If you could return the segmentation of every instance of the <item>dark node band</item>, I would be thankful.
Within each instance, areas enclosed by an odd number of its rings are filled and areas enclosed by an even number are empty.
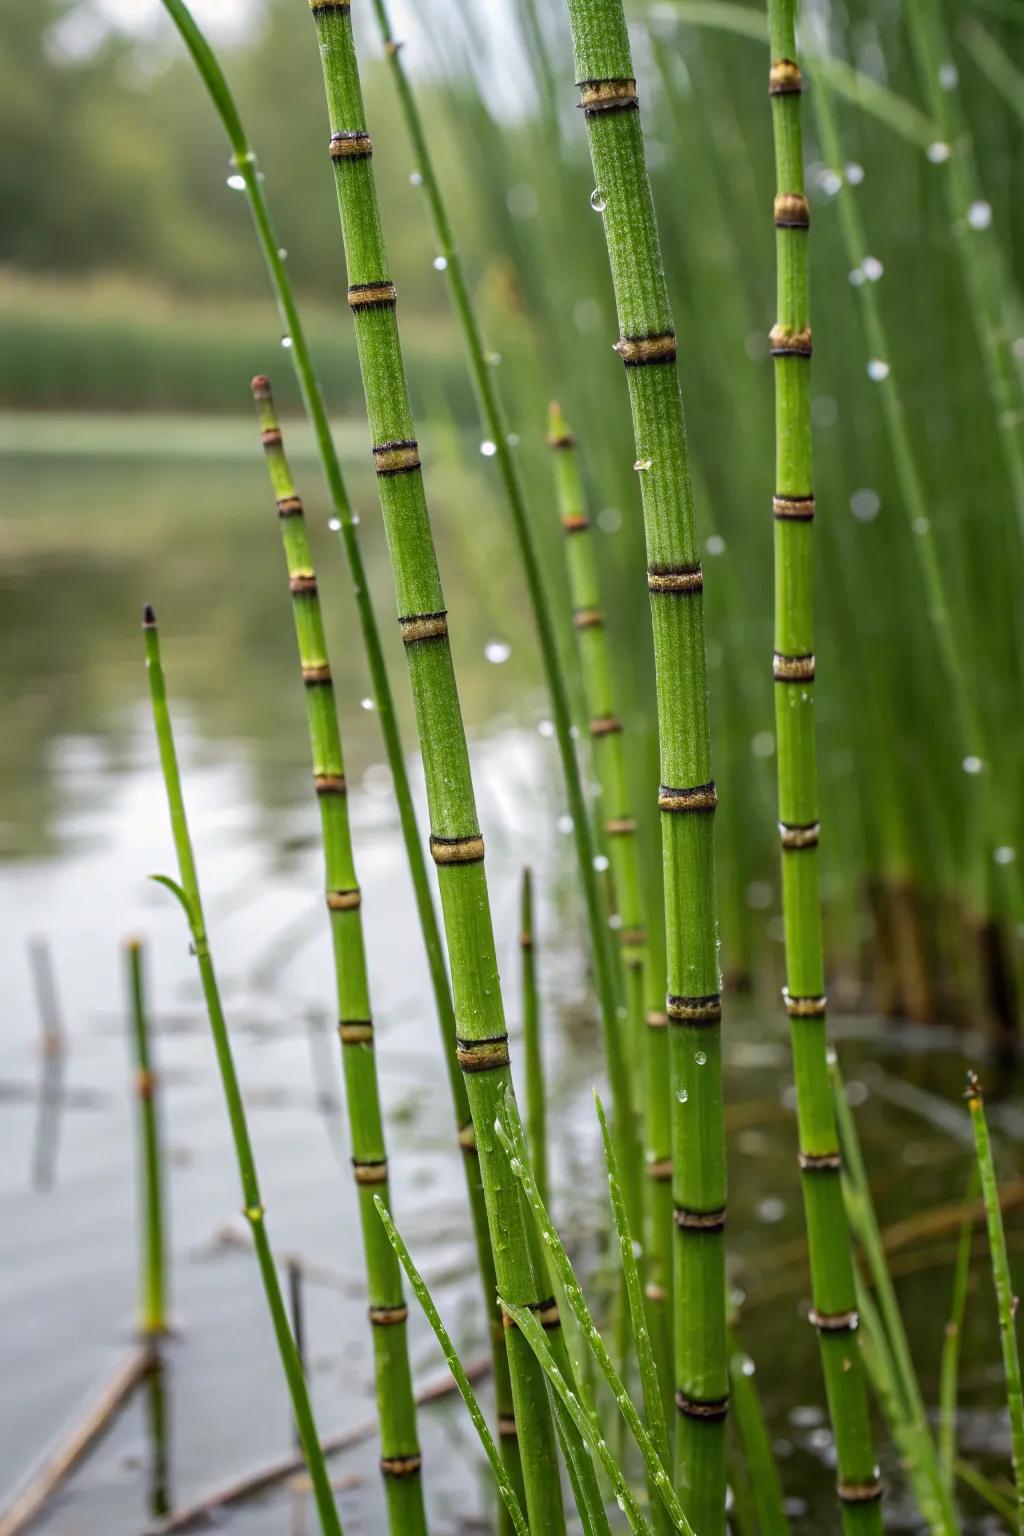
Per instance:
[[[572,617],[573,626],[579,630],[604,626],[605,619],[603,611],[596,608],[582,608],[574,611]]]
[[[883,1492],[883,1485],[880,1477],[876,1477],[865,1483],[848,1483],[838,1482],[836,1486],[838,1496],[841,1502],[848,1504],[865,1504],[875,1502],[881,1499]]]
[[[320,774],[314,777],[315,792],[318,796],[345,795],[347,791],[347,782],[344,775]]]
[[[598,113],[638,109],[639,104],[635,78],[630,78],[584,81],[577,83],[580,94],[579,107],[588,118]]]
[[[417,1452],[411,1454],[380,1459],[379,1467],[383,1475],[390,1478],[408,1478],[419,1474],[422,1466],[422,1455]]]
[[[501,1415],[498,1419],[498,1432],[500,1438],[517,1438],[518,1434],[515,1417],[511,1415]]]
[[[829,1153],[815,1154],[802,1152],[798,1153],[798,1163],[801,1171],[809,1173],[835,1173],[840,1171],[842,1166],[841,1155],[839,1151]]]
[[[648,589],[651,593],[669,595],[688,595],[701,593],[703,589],[703,578],[701,565],[685,566],[675,568],[659,567],[649,567],[647,574]]]
[[[589,732],[592,737],[597,738],[621,733],[623,728],[621,721],[615,716],[604,716],[593,719],[589,722]]]
[[[666,1000],[666,1008],[667,1016],[670,1021],[692,1024],[714,1024],[720,1022],[722,1014],[721,993],[695,997],[669,995]]]
[[[403,643],[407,646],[428,640],[447,637],[448,629],[445,609],[436,612],[399,617],[399,622]]]
[[[484,842],[481,835],[475,834],[462,838],[445,838],[430,836],[430,852],[435,863],[439,865],[479,863],[484,859]]]
[[[356,1183],[360,1185],[374,1185],[386,1183],[388,1178],[388,1165],[386,1159],[374,1160],[359,1160],[352,1158],[352,1164]]]
[[[158,1077],[155,1071],[148,1069],[140,1069],[136,1075],[136,1090],[139,1098],[143,1100],[152,1100],[158,1083]]]
[[[664,1287],[656,1282],[647,1282],[644,1291],[645,1296],[648,1301],[658,1304],[663,1304],[668,1302],[668,1293]]]
[[[527,932],[522,932],[519,936],[519,944],[522,950],[532,950],[534,946],[534,939],[532,934]]]
[[[475,1129],[471,1119],[457,1129],[457,1143],[466,1155],[478,1155],[478,1150]]]
[[[659,786],[658,803],[659,809],[665,812],[713,812],[717,805],[717,793],[714,780],[705,784],[686,788],[675,788],[664,785]]]
[[[302,666],[301,673],[303,682],[307,687],[322,686],[328,686],[332,683],[331,670],[327,663],[311,665]]]
[[[303,516],[303,506],[301,498],[296,495],[289,495],[278,499],[276,504],[279,516],[283,517]]]
[[[383,444],[374,446],[372,452],[377,476],[384,477],[414,471],[422,467],[418,451],[418,443],[414,440],[395,440]]]
[[[613,837],[634,835],[636,831],[636,821],[630,817],[621,817],[607,819],[604,824],[605,835]]]
[[[311,573],[304,573],[291,576],[289,580],[289,590],[293,596],[316,596],[318,589],[316,576]]]
[[[782,994],[787,1013],[791,1018],[812,1019],[819,1019],[824,1018],[827,1006],[827,997],[823,994],[815,996],[793,996],[787,988],[783,988]]]
[[[347,291],[348,304],[353,310],[368,309],[393,308],[397,302],[397,294],[394,284],[388,279],[383,279],[379,282],[350,285]]]
[[[811,358],[813,350],[812,333],[810,327],[798,330],[777,323],[769,333],[771,356],[778,357],[791,355],[807,358]]]
[[[772,61],[769,77],[769,95],[774,95],[799,94],[803,89],[803,77],[799,67],[795,61],[785,58]]]
[[[456,1035],[457,1056],[458,1064],[464,1073],[479,1073],[502,1068],[508,1066],[510,1062],[507,1033],[502,1035],[478,1040],[468,1040]]]
[[[832,1314],[826,1314],[812,1308],[808,1314],[810,1323],[821,1333],[841,1334],[857,1332],[860,1321],[858,1310],[854,1309]]]
[[[640,946],[646,944],[646,930],[640,926],[620,930],[619,937],[620,944],[624,946]]]
[[[793,851],[816,848],[819,842],[820,824],[816,822],[805,824],[788,824],[780,821],[779,828],[781,847],[787,851]]]
[[[346,13],[350,12],[350,0],[310,0],[310,6],[314,16],[321,12],[327,12],[332,11]]]
[[[385,1327],[398,1325],[406,1322],[408,1315],[408,1307],[403,1304],[392,1306],[370,1306],[368,1310],[369,1319],[372,1326],[377,1327]]]
[[[727,1417],[729,1409],[729,1396],[711,1400],[703,1400],[690,1397],[681,1390],[675,1390],[675,1405],[678,1411],[688,1418],[710,1422],[721,1422]]]
[[[621,336],[612,348],[618,353],[626,367],[637,367],[675,362],[677,354],[677,342],[675,333],[671,331],[640,337]]]
[[[587,515],[580,513],[571,513],[562,518],[563,531],[568,534],[578,533],[587,531],[591,525]]]
[[[338,1030],[342,1045],[359,1045],[372,1043],[374,1031],[372,1021],[368,1020],[343,1020],[339,1023]]]
[[[649,1010],[645,1016],[645,1021],[646,1027],[659,1029],[667,1027],[669,1021],[667,1012],[655,1010]]]
[[[776,495],[773,498],[773,515],[775,519],[783,521],[811,521],[815,515],[815,498],[811,495],[799,497]]]
[[[326,894],[326,902],[329,911],[338,912],[357,910],[361,905],[361,890],[357,887],[352,888],[328,890]]]
[[[774,199],[774,223],[777,228],[808,229],[810,224],[810,210],[806,197],[799,193],[781,193]]]
[[[557,1303],[552,1296],[543,1300],[528,1304],[526,1310],[535,1314],[542,1328],[547,1331],[551,1331],[561,1326]],[[502,1310],[502,1322],[505,1329],[512,1329],[518,1325],[508,1311]]]
[[[281,447],[283,442],[282,431],[277,427],[264,429],[261,433],[261,440],[262,446],[266,449]]]
[[[791,655],[775,652],[773,656],[773,677],[776,682],[812,682],[815,677],[815,657],[813,653],[798,655]]]
[[[576,437],[571,433],[568,432],[556,435],[549,435],[547,439],[547,445],[553,449],[557,450],[564,449],[569,449],[575,446],[576,442]]]
[[[707,1234],[719,1233],[724,1230],[726,1219],[726,1207],[710,1212],[693,1211],[677,1205],[674,1210],[674,1222],[679,1231],[688,1233]]]
[[[646,1177],[657,1182],[668,1181],[672,1176],[672,1158],[654,1160],[645,1164]]]
[[[330,141],[330,152],[332,160],[357,159],[369,158],[372,154],[372,138],[366,130],[353,130],[332,134]]]

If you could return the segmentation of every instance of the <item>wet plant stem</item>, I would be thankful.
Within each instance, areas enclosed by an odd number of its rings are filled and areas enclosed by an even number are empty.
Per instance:
[[[157,876],[176,896],[185,913],[198,966],[236,1154],[243,1198],[243,1213],[250,1226],[266,1298],[311,1483],[323,1536],[341,1536],[342,1528],[309,1399],[302,1366],[290,1329],[276,1265],[272,1254],[246,1116],[207,935],[196,866],[186,814],[164,676],[155,612],[147,605],[143,621],[146,662],[152,710],[179,871],[179,882]]]
[[[442,941],[387,669],[354,519],[330,427],[327,412],[289,276],[284,253],[278,243],[257,162],[220,64],[183,0],[164,0],[165,7],[179,30],[224,128],[232,150],[232,163],[243,180],[255,230],[285,334],[291,339],[289,354],[313,431],[348,571],[370,677],[371,692],[384,743],[428,966],[452,1098],[457,1136],[462,1149],[478,1264],[490,1330],[499,1413],[510,1394],[504,1339],[496,1304],[496,1286],[479,1165],[474,1153],[472,1125],[467,1093],[455,1054],[455,1014]],[[509,1458],[515,1460],[515,1446],[508,1447]]]
[[[153,1338],[166,1333],[169,1325],[166,1251],[163,1154],[156,1097],[158,1081],[153,1064],[143,968],[143,948],[141,940],[131,939],[124,945],[131,1013],[138,1113],[142,1228],[139,1331],[143,1337]]]
[[[812,477],[808,252],[809,206],[805,195],[801,115],[802,76],[796,60],[795,0],[767,0],[771,56],[769,83],[776,163],[775,204],[778,319],[770,335],[775,362],[776,442],[773,508],[775,567],[774,680],[786,973],[785,1003],[789,1017],[796,1087],[800,1169],[811,1262],[812,1320],[817,1331],[837,1454],[837,1488],[846,1535],[881,1532],[881,1487],[872,1438],[867,1386],[856,1333],[859,1322],[850,1235],[839,1176],[840,1154],[828,1065],[819,864],[819,796],[814,714],[813,530],[815,509]]]
[[[979,1174],[976,1162],[972,1168],[966,1196],[967,1206],[958,1238],[950,1312],[944,1331],[940,1370],[938,1446],[940,1465],[947,1486],[952,1494],[955,1485],[956,1465],[957,1414],[958,1380],[963,1328],[970,1275],[970,1263],[975,1221],[975,1206],[979,1191]]]
[[[376,1399],[381,1428],[381,1471],[385,1481],[390,1529],[394,1536],[415,1536],[426,1531],[419,1448],[400,1263],[377,1214],[375,1196],[388,1205],[388,1161],[376,1066],[375,1041],[361,911],[362,897],[355,869],[341,738],[316,578],[302,503],[293,481],[268,379],[258,375],[251,384],[282,538],[306,705],[314,782],[319,809],[325,862],[326,902],[332,937],[338,1023],[354,1175],[362,1235],[375,1366]]]
[[[535,1176],[543,1201],[548,1201],[548,1156],[546,1102],[539,996],[536,971],[536,936],[535,932],[532,870],[525,866],[521,878],[520,917],[521,993],[525,1071],[526,1129]]]
[[[323,71],[349,288],[381,506],[393,568],[399,623],[405,648],[420,741],[431,826],[431,852],[437,866],[457,1020],[457,1059],[465,1075],[484,1187],[498,1286],[503,1297],[532,1308],[544,1303],[531,1255],[524,1211],[495,1139],[494,1122],[510,1081],[508,1043],[480,833],[463,721],[452,661],[444,599],[432,535],[396,317],[396,302],[380,219],[348,3],[323,3],[312,6]],[[524,1473],[527,1516],[534,1536],[561,1536],[564,1522],[555,1437],[543,1374],[518,1328],[506,1329],[516,1429]]]
[[[422,120],[392,32],[384,0],[372,0],[425,193],[451,299],[460,326],[482,425],[496,462],[521,561],[534,620],[572,822],[580,885],[585,900],[609,1081],[611,1089],[617,1149],[632,1220],[640,1223],[641,1162],[632,1113],[629,1064],[618,1012],[620,985],[595,863],[596,845],[573,734],[570,699],[540,558],[494,375],[487,357]],[[590,720],[591,737],[605,734],[619,724],[612,717],[599,717]]]
[[[658,802],[662,826],[670,1046],[675,1257],[676,1477],[688,1518],[702,1536],[721,1536],[725,1528],[725,1426],[729,1389],[726,1347],[724,1237],[726,1186],[722,1092],[721,999],[714,865],[713,811],[717,802],[711,763],[701,571],[676,359],[677,346],[645,157],[634,70],[621,0],[568,0],[576,68],[609,257],[620,332],[616,348],[626,368],[644,513],[655,662],[661,764]]]
[[[1024,1536],[1024,1390],[1016,1330],[1017,1301],[1011,1275],[997,1179],[980,1083],[973,1071],[968,1076],[967,1099],[975,1141],[975,1147],[982,1195],[985,1208],[991,1264],[996,1296],[1011,1435],[1011,1445],[1016,1495],[1018,1536]]]

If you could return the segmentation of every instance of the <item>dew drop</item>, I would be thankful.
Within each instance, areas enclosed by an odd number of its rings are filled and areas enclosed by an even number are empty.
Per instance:
[[[1016,859],[1016,850],[1011,846],[1007,845],[1003,845],[996,848],[993,855],[996,863],[1005,866],[1013,863]]]
[[[595,187],[590,196],[590,206],[593,211],[600,214],[606,209],[607,202],[599,188]]]
[[[926,155],[929,162],[936,165],[945,163],[950,159],[951,151],[949,144],[944,141],[938,140],[933,142],[927,147]]]
[[[479,452],[485,457],[489,458],[494,456],[497,451],[497,447],[496,443],[488,439],[481,442]]]
[[[694,1058],[695,1062],[698,1066],[702,1066],[706,1064],[707,1060],[707,1054],[702,1050],[698,1050],[695,1054]]]
[[[331,518],[328,523],[329,530],[336,533],[340,531],[342,525],[338,518]]]
[[[228,176],[226,185],[232,190],[237,191],[244,191],[246,187],[246,182],[244,177],[236,172]]]
[[[617,913],[613,913],[608,918],[607,922],[610,929],[617,931],[621,929],[623,921],[621,915]]]
[[[829,197],[836,195],[842,187],[842,178],[835,170],[827,169],[820,176],[819,185],[822,191]]]
[[[634,1239],[631,1244],[632,1254],[635,1259],[640,1259],[643,1254],[643,1250],[642,1246],[638,1241]]]
[[[433,259],[432,266],[437,271],[443,271],[447,269],[448,264],[447,259],[443,256],[438,256]]]
[[[920,536],[924,536],[929,532],[930,526],[929,520],[923,516],[919,516],[914,519],[912,525],[914,532]]]
[[[598,854],[594,857],[593,862],[594,869],[599,872],[605,872],[609,867],[609,860],[607,856]]]
[[[505,641],[495,639],[490,641],[485,645],[484,652],[485,659],[492,664],[499,665],[507,661],[511,653],[511,646]]]
[[[878,493],[870,487],[861,487],[854,491],[850,499],[850,509],[856,519],[862,522],[871,522],[877,517],[880,509],[880,499]]]
[[[713,534],[706,539],[705,548],[708,554],[712,556],[720,556],[725,552],[726,544],[724,538],[717,534]]]
[[[652,467],[653,460],[650,458],[639,458],[634,463],[633,467],[636,472],[644,472],[648,470]]]
[[[959,83],[959,75],[957,67],[952,61],[946,61],[940,67],[938,73],[938,82],[943,90],[949,92],[955,90]]]
[[[978,755],[970,754],[964,757],[962,764],[963,771],[969,775],[975,776],[981,773],[984,768],[984,762]]]
[[[686,1103],[688,1100],[688,1090],[684,1087],[682,1087],[677,1090],[675,1097],[679,1103]]]
[[[281,338],[281,346],[285,349],[291,349],[293,345],[293,341],[291,336],[287,335]]]
[[[538,722],[537,730],[542,737],[549,738],[553,737],[555,733],[553,722],[549,718],[544,718]]]
[[[502,356],[500,352],[492,351],[487,354],[486,360],[490,366],[498,366],[502,360]]]
[[[418,171],[414,170],[409,177],[409,181],[412,186],[417,187],[422,185],[423,179],[422,174]]]
[[[867,365],[867,374],[872,381],[879,382],[883,381],[889,376],[890,370],[890,366],[886,361],[876,358],[872,358]]]
[[[517,447],[520,442],[519,433],[511,432],[507,434],[506,440],[508,445],[513,448]]]
[[[967,221],[970,228],[976,231],[984,231],[991,227],[992,219],[992,209],[991,204],[984,200],[979,200],[972,203],[968,209],[967,216]]]
[[[775,737],[773,732],[765,730],[755,733],[751,740],[751,751],[755,757],[763,759],[771,757],[775,751]]]
[[[851,286],[858,287],[862,286],[866,280],[866,275],[862,267],[858,267],[851,270],[848,275],[848,280]]]
[[[863,260],[862,269],[865,278],[871,282],[879,281],[884,272],[884,266],[879,258],[869,255]]]
[[[277,254],[280,260],[284,261],[288,259],[288,250],[284,247],[278,247]]]
[[[863,166],[856,162],[850,162],[845,167],[845,178],[850,185],[859,185],[864,181],[865,173]]]
[[[572,817],[566,813],[559,816],[556,823],[557,829],[561,834],[566,835],[570,834],[573,830],[574,823]]]
[[[755,1214],[760,1221],[766,1224],[775,1224],[782,1220],[785,1214],[786,1208],[784,1201],[777,1197],[765,1197],[755,1206]]]
[[[619,509],[615,507],[605,507],[599,513],[597,519],[598,526],[603,533],[610,534],[617,532],[622,524],[622,515]]]
[[[741,1371],[744,1376],[751,1377],[755,1374],[756,1368],[755,1361],[749,1356],[745,1356],[742,1361],[741,1366]]]
[[[373,699],[367,696],[361,699],[361,707],[364,711],[371,712],[373,711],[375,707]]]

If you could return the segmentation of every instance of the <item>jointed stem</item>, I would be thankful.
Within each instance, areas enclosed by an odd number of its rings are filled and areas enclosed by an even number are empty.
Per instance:
[[[132,938],[125,946],[132,1017],[132,1030],[135,1056],[141,1154],[140,1179],[142,1192],[143,1244],[140,1280],[140,1332],[150,1337],[166,1333],[168,1321],[162,1153],[156,1098],[158,1080],[152,1061],[149,1024],[145,999],[142,942]]]
[[[828,1072],[818,855],[819,816],[816,745],[814,728],[813,519],[809,369],[811,350],[807,248],[810,216],[805,194],[800,110],[801,72],[795,60],[795,0],[769,0],[770,84],[777,178],[775,213],[778,272],[778,321],[771,334],[776,379],[775,546],[775,695],[783,901],[786,943],[786,1006],[789,1013],[797,1092],[800,1160],[811,1260],[813,1302],[838,1458],[838,1489],[845,1532],[881,1532],[881,1487],[872,1442],[866,1384],[856,1333],[858,1321],[850,1239],[839,1177],[839,1148]]]
[[[342,746],[316,579],[303,509],[290,472],[267,378],[258,376],[252,386],[283,540],[307,710],[315,787],[319,806],[325,859],[326,899],[332,934],[340,1041],[368,1288],[382,1454],[380,1466],[386,1482],[390,1529],[394,1536],[415,1536],[426,1531],[415,1409],[399,1261],[378,1217],[375,1196],[388,1204],[388,1166],[374,1047],[374,1033],[361,914],[361,895],[354,864]]]
[[[291,1331],[268,1236],[258,1179],[229,1037],[208,942],[194,855],[187,821],[162,665],[156,618],[152,608],[147,606],[143,622],[147,672],[155,727],[179,871],[180,886],[165,880],[181,902],[188,920],[221,1077],[241,1181],[244,1215],[249,1222],[269,1310],[290,1395],[295,1423],[308,1468],[323,1536],[342,1536],[342,1529],[313,1415],[301,1363]]]

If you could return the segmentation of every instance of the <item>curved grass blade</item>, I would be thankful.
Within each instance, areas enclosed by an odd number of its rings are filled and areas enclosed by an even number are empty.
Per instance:
[[[972,1168],[966,1196],[968,1208],[961,1226],[958,1242],[949,1320],[946,1324],[941,1357],[939,1397],[939,1460],[947,1485],[952,1492],[956,1470],[956,1420],[959,1360],[968,1287],[974,1220],[974,1206],[978,1196],[980,1180],[976,1163]]]
[[[789,1536],[789,1522],[785,1511],[783,1493],[770,1438],[759,1397],[751,1358],[742,1348],[735,1334],[730,1330],[729,1339],[730,1357],[731,1407],[737,1434],[743,1454],[743,1463],[751,1485],[757,1510],[759,1536]]]
[[[451,1373],[465,1404],[494,1474],[498,1489],[518,1536],[529,1536],[529,1530],[513,1486],[462,1363],[425,1283],[383,1200],[375,1195],[374,1203],[387,1236],[405,1272],[411,1287],[440,1345]]]

